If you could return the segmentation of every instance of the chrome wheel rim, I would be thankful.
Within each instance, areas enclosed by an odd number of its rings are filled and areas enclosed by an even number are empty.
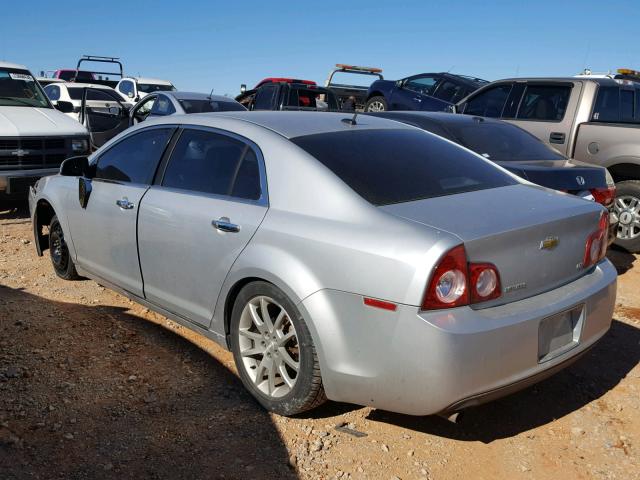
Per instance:
[[[385,111],[385,108],[383,103],[379,101],[376,101],[372,102],[368,105],[367,110],[369,112],[380,112]]]
[[[614,209],[619,221],[617,229],[617,238],[623,240],[634,239],[640,236],[640,200],[639,198],[627,195],[623,195],[616,198]]]
[[[266,296],[258,296],[251,299],[245,306],[241,314],[238,333],[240,354],[242,359],[242,366],[256,388],[263,394],[273,398],[279,398],[289,393],[294,387],[298,377],[300,356],[298,340],[295,328],[289,315],[284,308],[273,299]]]

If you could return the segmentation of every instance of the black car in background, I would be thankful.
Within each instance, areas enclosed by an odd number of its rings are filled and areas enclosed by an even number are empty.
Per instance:
[[[339,109],[338,99],[332,90],[318,86],[313,81],[288,78],[267,78],[258,83],[254,89],[246,90],[244,84],[241,88],[241,93],[234,99],[249,110],[304,110],[335,111]]]
[[[393,111],[449,111],[453,104],[461,100],[479,88],[489,83],[488,81],[473,77],[448,73],[428,73],[418,74],[395,81],[382,79],[374,82],[369,86],[364,112]]]
[[[614,181],[606,168],[592,165],[567,158],[526,131],[510,123],[490,118],[441,112],[381,112],[368,114],[410,124],[459,144],[477,153],[519,176],[533,183],[593,200],[612,210],[616,192]],[[614,224],[609,231],[614,232]],[[611,234],[610,241],[616,238]]]

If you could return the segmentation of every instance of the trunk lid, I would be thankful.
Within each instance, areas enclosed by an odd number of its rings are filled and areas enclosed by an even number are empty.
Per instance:
[[[533,183],[557,190],[573,192],[598,188],[607,188],[605,168],[568,160],[539,160],[541,161],[503,162],[496,163]]]
[[[598,221],[603,208],[599,205],[574,196],[559,194],[537,186],[515,185],[378,207],[388,213],[438,229],[444,230],[459,237],[464,244],[469,261],[493,263],[501,274],[502,296],[495,300],[483,303],[479,307],[487,307],[516,301],[548,291],[575,280],[585,274],[582,264],[587,237],[598,229]]]

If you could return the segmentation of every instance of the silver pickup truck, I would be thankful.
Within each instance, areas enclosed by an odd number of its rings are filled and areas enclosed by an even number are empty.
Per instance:
[[[614,210],[618,223],[616,244],[633,252],[640,252],[640,83],[627,79],[576,77],[561,78],[518,78],[495,81],[479,89],[459,102],[455,108],[455,112],[473,115],[500,118],[520,126],[568,157],[608,168],[616,183],[617,193]]]

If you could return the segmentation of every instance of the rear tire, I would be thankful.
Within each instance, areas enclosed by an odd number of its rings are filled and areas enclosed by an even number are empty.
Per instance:
[[[616,233],[616,239],[614,243],[630,252],[635,253],[640,251],[640,180],[627,180],[616,183],[616,187],[617,191],[614,209],[619,221]]]
[[[326,401],[317,354],[308,328],[299,311],[284,293],[272,284],[262,281],[247,284],[240,292],[234,303],[230,325],[231,347],[238,372],[245,387],[265,409],[286,416],[294,415],[315,408]]]
[[[61,225],[56,215],[54,215],[51,220],[49,227],[49,248],[51,261],[55,272],[58,277],[67,280],[77,280],[81,278],[78,274],[66,243]]]
[[[388,104],[386,100],[383,96],[373,96],[366,102],[364,110],[366,112],[377,112],[388,111]]]

